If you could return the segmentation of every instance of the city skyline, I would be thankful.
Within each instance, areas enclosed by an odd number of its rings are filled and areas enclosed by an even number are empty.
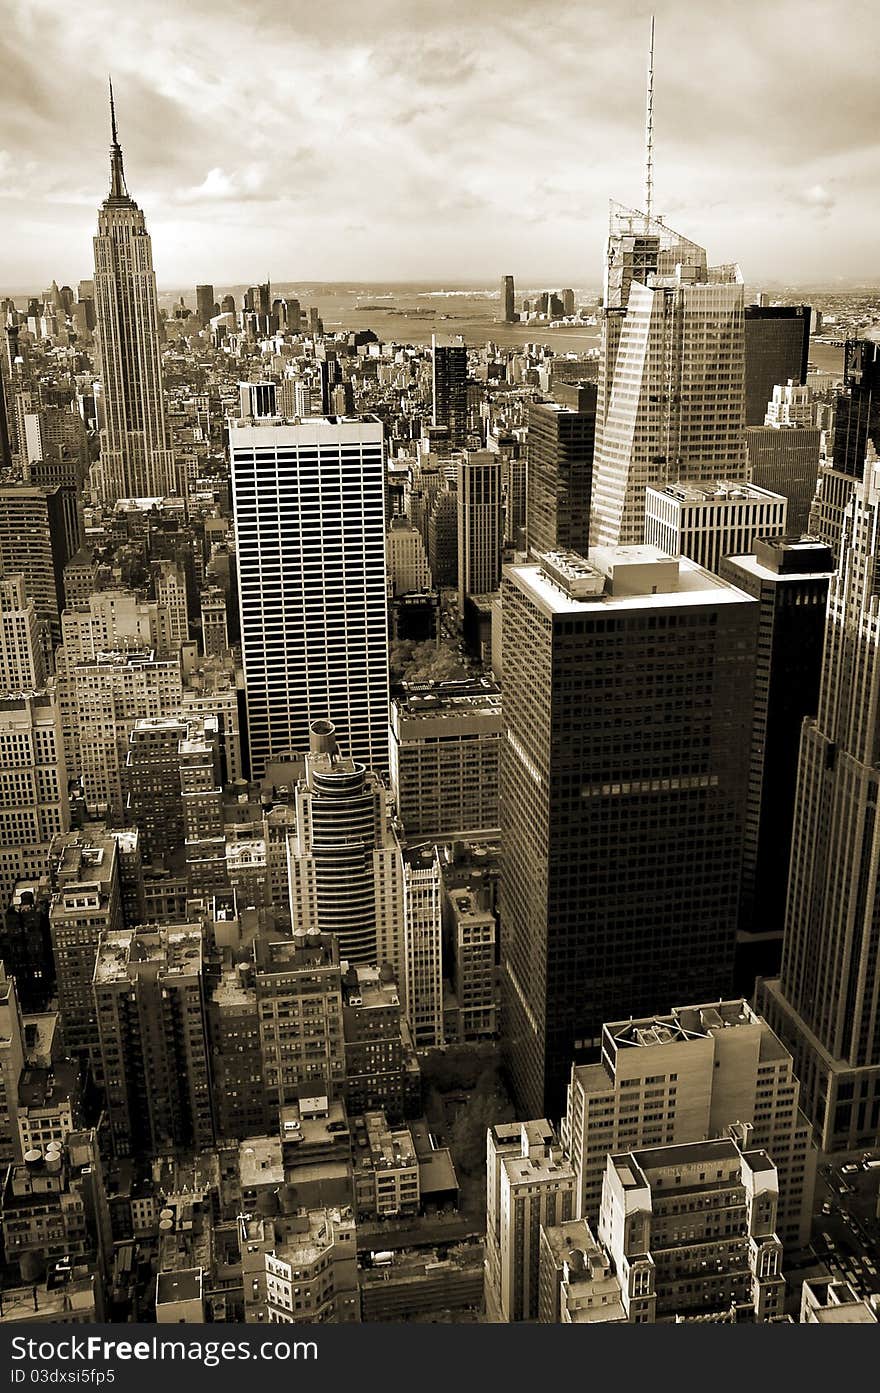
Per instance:
[[[604,4],[585,6],[550,0],[519,14],[490,5],[420,13],[386,2],[363,16],[346,3],[338,7],[333,35],[306,16],[292,29],[283,6],[267,3],[244,16],[235,5],[189,6],[184,16],[155,0],[150,27],[95,0],[74,22],[40,1],[16,4],[0,45],[6,73],[0,108],[6,139],[0,150],[0,234],[12,252],[6,261],[7,291],[24,288],[52,273],[74,284],[88,266],[94,207],[100,193],[95,153],[106,141],[105,75],[113,73],[130,178],[153,229],[160,286],[247,281],[255,264],[305,279],[369,281],[393,269],[395,279],[492,279],[501,261],[522,281],[558,276],[565,283],[595,283],[609,196],[640,205],[644,174],[643,125],[649,13],[656,12],[654,208],[724,259],[740,259],[747,280],[815,281],[832,264],[831,282],[868,280],[871,263],[869,193],[880,172],[878,151],[861,131],[860,74],[869,82],[867,36],[878,21],[865,3],[842,32],[828,0],[803,6],[743,7],[720,29],[714,12],[655,0],[621,15]],[[68,103],[64,84],[47,82],[55,46],[87,76],[75,103]],[[269,65],[228,61],[262,42],[273,52]],[[786,35],[785,63],[775,62],[780,32]],[[39,46],[39,70],[29,55]]]
[[[180,1325],[295,1336],[297,1327],[347,1324],[880,1324],[880,287],[848,291],[839,279],[872,229],[858,64],[876,25],[863,0],[842,23],[825,0],[742,5],[732,20],[661,5],[534,0],[530,8],[343,1],[325,17],[267,0],[195,0],[185,16],[154,0],[135,18],[87,0],[74,28],[41,0],[10,0],[8,132],[20,158],[0,197],[16,225],[3,271],[47,256],[27,297],[0,294],[0,1323],[176,1328],[151,1354],[186,1348]],[[30,1381],[114,1382],[93,1366],[66,1339],[32,1341]],[[268,1361],[319,1342],[210,1343]],[[748,263],[753,254],[785,259],[781,294]],[[333,270],[336,281],[279,279],[295,260]],[[409,280],[339,279],[370,262]],[[791,285],[813,256],[826,289]],[[537,281],[525,252],[569,270]],[[79,211],[88,194],[89,234],[80,260]]]

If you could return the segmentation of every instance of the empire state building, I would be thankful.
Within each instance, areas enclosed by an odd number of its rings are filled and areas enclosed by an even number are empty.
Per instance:
[[[150,237],[146,230],[144,214],[127,192],[111,87],[110,94],[112,139],[110,190],[98,213],[98,232],[94,240],[97,335],[106,420],[101,434],[102,496],[107,504],[126,497],[163,497],[177,492],[173,455],[168,443],[158,331],[158,303]]]

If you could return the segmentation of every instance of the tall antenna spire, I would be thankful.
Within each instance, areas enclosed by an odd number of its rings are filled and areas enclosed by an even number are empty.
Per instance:
[[[108,77],[111,121],[111,142],[114,147],[118,145],[118,140],[116,120],[114,99],[112,83],[112,77]]]
[[[122,153],[118,138],[114,98],[112,84],[112,79],[109,79],[109,91],[111,126],[111,172],[110,199],[128,199],[128,193],[125,182]]]
[[[650,42],[648,61],[646,109],[646,157],[645,180],[645,206],[646,224],[651,222],[652,214],[653,192],[653,106],[654,84],[654,44],[655,18],[651,15]]]

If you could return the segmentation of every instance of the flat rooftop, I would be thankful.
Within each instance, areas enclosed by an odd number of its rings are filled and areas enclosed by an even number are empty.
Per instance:
[[[258,975],[339,967],[337,940],[333,936],[311,932],[302,936],[268,942],[261,938],[256,940],[257,966]]]
[[[276,1234],[282,1239],[276,1244],[275,1255],[282,1260],[300,1266],[316,1262],[327,1249],[334,1238],[337,1226],[351,1222],[351,1212],[348,1208],[326,1207],[308,1211],[307,1215],[288,1219],[282,1216],[272,1221]]]
[[[541,1183],[566,1177],[572,1180],[574,1173],[571,1164],[562,1156],[541,1156],[532,1158],[518,1154],[503,1157],[502,1164],[511,1182],[515,1185],[532,1182]]]
[[[495,916],[489,904],[484,902],[489,898],[484,882],[476,880],[472,886],[454,887],[447,892],[449,901],[458,922],[471,925],[482,924],[495,925]]]
[[[834,569],[801,571],[797,570],[776,570],[761,563],[753,553],[743,555],[734,555],[724,558],[726,563],[737,566],[747,573],[762,581],[768,581],[782,584],[821,578],[831,578],[834,574]],[[809,547],[814,551],[819,544],[810,542]],[[804,544],[804,556],[808,555],[807,544]]]
[[[38,1286],[34,1285],[5,1289],[2,1295],[2,1312],[0,1316],[0,1324],[45,1320],[69,1321],[73,1317],[78,1316],[82,1319],[94,1318],[94,1279],[90,1276],[60,1283],[50,1288],[45,1282]]]
[[[229,1007],[239,1007],[256,1006],[256,996],[255,989],[246,983],[236,968],[225,970],[213,993],[212,999],[218,1006]]]
[[[425,718],[434,720],[454,718],[466,715],[493,717],[500,715],[502,699],[500,689],[494,684],[466,685],[454,683],[447,686],[440,684],[432,686],[430,690],[408,689],[405,696],[394,698],[394,705],[401,716],[413,721]]]
[[[393,978],[385,981],[376,968],[358,965],[352,969],[353,979],[343,978],[343,993],[344,1001],[347,1006],[371,1008],[400,1005],[400,997],[397,983]]]
[[[56,1038],[59,1033],[59,1016],[57,1012],[22,1013],[22,1023],[24,1027],[24,1039],[26,1062],[29,1067],[40,1069],[51,1067],[53,1061],[52,1056]],[[5,994],[0,987],[0,999]]]
[[[202,970],[202,936],[199,930],[191,928],[170,929],[164,927],[152,932],[125,930],[112,931],[102,935],[99,941],[93,981],[97,984],[137,980],[140,967],[149,965],[157,969],[163,978],[193,974]]]
[[[200,1300],[202,1295],[202,1273],[200,1267],[169,1272],[162,1272],[158,1274],[157,1282],[156,1301],[157,1306],[175,1302]]]
[[[785,502],[784,496],[747,482],[720,480],[712,484],[703,484],[686,481],[668,484],[662,487],[648,487],[645,493],[668,498],[690,505],[713,504],[741,504],[745,502]]]
[[[138,827],[127,829],[113,829],[110,834],[116,842],[121,854],[134,854],[138,849],[140,834]]]
[[[284,1183],[284,1170],[281,1141],[279,1137],[262,1136],[246,1138],[241,1144],[238,1151],[240,1180],[243,1191],[260,1186],[278,1186]]]
[[[569,1259],[573,1251],[588,1255],[593,1252],[601,1253],[601,1249],[585,1219],[566,1221],[558,1225],[545,1227],[544,1233],[552,1254],[558,1263]]]
[[[851,1302],[819,1308],[813,1312],[813,1317],[816,1323],[827,1324],[877,1324],[877,1318],[865,1300],[856,1300]]]
[[[776,1167],[767,1153],[763,1150],[750,1150],[743,1153],[745,1159],[753,1172],[771,1172],[776,1170]]]
[[[389,1127],[383,1113],[368,1113],[365,1118],[367,1136],[370,1152],[369,1160],[374,1169],[397,1169],[416,1165],[417,1159],[413,1138],[408,1129],[393,1129]]]
[[[762,1061],[786,1057],[787,1051],[765,1021],[755,1013],[744,998],[672,1008],[671,1013],[623,1021],[605,1023],[603,1035],[605,1049],[615,1055],[624,1049],[649,1047],[676,1043],[685,1044],[700,1038],[709,1038],[733,1028],[759,1027],[761,1035],[760,1057]]]
[[[451,1153],[448,1148],[440,1148],[427,1155],[419,1156],[419,1181],[420,1191],[423,1198],[438,1193],[446,1193],[459,1188]]]
[[[18,1088],[18,1106],[29,1111],[55,1110],[76,1097],[78,1090],[79,1070],[72,1061],[60,1060],[50,1067],[26,1068],[20,1076]]]
[[[537,563],[504,566],[504,576],[526,595],[546,617],[567,616],[606,615],[631,611],[684,609],[732,604],[751,604],[756,602],[731,584],[722,580],[686,557],[676,558],[673,583],[664,578],[664,588],[644,593],[612,594],[607,591],[599,596],[573,597],[550,579]],[[648,575],[658,562],[671,560],[655,548],[639,548],[604,549],[617,564],[618,574],[621,565],[644,566]],[[662,566],[664,577],[673,576],[672,567]],[[591,561],[596,555],[595,549],[590,556]]]
[[[734,1142],[728,1138],[718,1138],[696,1142],[646,1148],[637,1148],[630,1152],[617,1154],[611,1157],[613,1163],[619,1170],[629,1168],[633,1161],[644,1171],[674,1167],[695,1167],[706,1162],[738,1161],[740,1153]]]
[[[337,444],[382,443],[384,439],[384,427],[378,416],[371,414],[351,417],[331,416],[312,416],[302,419],[284,416],[248,418],[228,418],[231,444],[235,450],[240,451],[249,447],[297,446],[320,445],[331,447]]]

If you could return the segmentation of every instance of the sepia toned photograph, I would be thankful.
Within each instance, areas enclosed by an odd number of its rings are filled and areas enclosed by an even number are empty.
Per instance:
[[[745,0],[727,12],[705,0],[343,0],[323,8],[294,0],[4,0],[0,52],[0,1331],[11,1382],[195,1388],[247,1360],[255,1377],[350,1377],[351,1362],[491,1358],[498,1376],[546,1377],[548,1337],[492,1335],[501,1326],[589,1325],[591,1346],[651,1377],[661,1334],[604,1347],[605,1326],[877,1325],[880,1317],[880,110],[876,97],[880,10],[867,0]],[[715,1359],[696,1328],[668,1356]]]

